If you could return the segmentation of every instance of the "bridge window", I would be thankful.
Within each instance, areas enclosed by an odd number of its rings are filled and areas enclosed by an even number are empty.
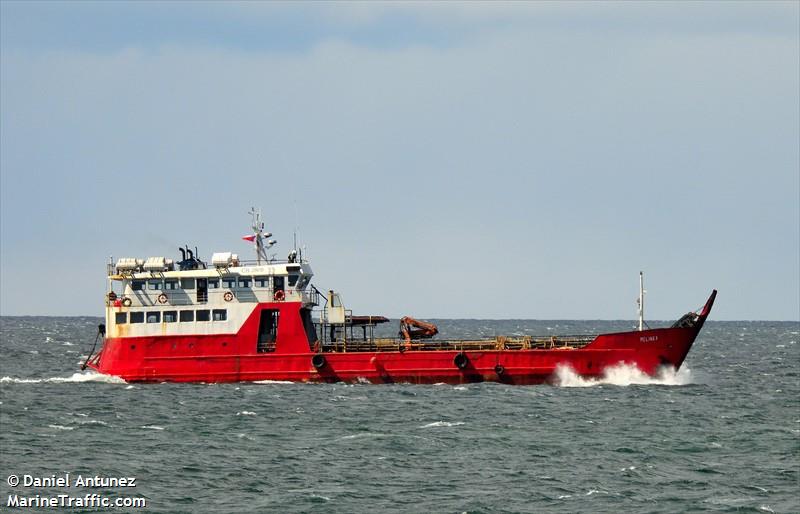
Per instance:
[[[147,315],[147,323],[160,323],[161,315],[161,313],[157,311],[153,312],[148,312]]]
[[[300,275],[294,274],[289,274],[288,277],[288,285],[291,287],[295,286],[298,280],[299,276]]]
[[[133,280],[131,284],[131,289],[134,291],[140,291],[144,289],[144,281],[142,280]]]
[[[143,323],[144,321],[144,312],[131,312],[130,315],[130,322],[131,324],[138,323]]]
[[[169,323],[173,323],[177,321],[177,311],[164,311],[163,316],[164,322]]]
[[[166,280],[164,283],[164,289],[167,290],[176,290],[177,288],[177,284],[178,284],[177,280]]]
[[[213,320],[216,321],[223,321],[227,320],[227,310],[225,309],[214,309],[212,313],[213,315]]]
[[[118,324],[123,324],[127,323],[127,313],[123,312],[119,312],[121,313],[115,313],[115,323]]]
[[[236,283],[236,279],[234,278],[225,278],[227,279],[223,279],[223,287],[226,288],[231,289],[235,287]]]
[[[269,286],[269,277],[263,276],[257,276],[259,277],[255,277],[255,285],[258,287],[268,288]]]
[[[274,290],[276,291],[280,290],[284,290],[284,277],[282,276],[277,276],[273,278],[274,286]]]
[[[180,311],[180,321],[183,322],[193,322],[194,320],[194,311],[190,310],[184,310]]]
[[[148,281],[148,289],[151,290],[161,290],[162,288],[162,282],[159,280],[150,280],[152,281]]]
[[[210,319],[210,311],[208,310],[197,310],[196,313],[196,321],[200,322],[201,321],[209,321]]]
[[[214,289],[219,288],[219,280],[217,279],[208,279],[207,285],[208,289]]]
[[[182,278],[180,282],[181,282],[181,288],[184,289],[194,289],[195,287],[195,279],[193,278]]]
[[[240,288],[250,288],[251,286],[251,279],[248,277],[240,277],[238,283]]]

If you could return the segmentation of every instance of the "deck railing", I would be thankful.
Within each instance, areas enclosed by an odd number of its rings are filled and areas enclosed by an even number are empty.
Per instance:
[[[551,336],[536,336],[506,337],[502,336],[493,338],[465,340],[459,339],[436,339],[407,342],[402,339],[379,339],[369,340],[349,339],[323,343],[321,348],[322,352],[347,352],[418,351],[440,351],[523,350],[532,349],[569,350],[583,348],[595,339],[597,335],[572,335],[559,337]]]
[[[155,290],[146,289],[131,291],[126,294],[116,294],[116,300],[122,305],[133,307],[168,306],[179,306],[200,305],[210,303],[216,304],[237,303],[260,303],[276,301],[294,302],[301,301],[305,304],[320,305],[320,293],[312,289],[301,291],[290,289],[283,290],[283,299],[278,301],[270,288],[220,288],[209,290],[204,293],[195,289]],[[107,300],[107,304],[114,306],[115,300]]]

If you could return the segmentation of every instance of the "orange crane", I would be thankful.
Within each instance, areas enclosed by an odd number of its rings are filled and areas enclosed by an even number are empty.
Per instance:
[[[431,338],[437,334],[438,330],[437,326],[431,323],[418,320],[409,316],[406,316],[400,319],[400,334],[408,344],[411,340],[422,339],[426,339]]]

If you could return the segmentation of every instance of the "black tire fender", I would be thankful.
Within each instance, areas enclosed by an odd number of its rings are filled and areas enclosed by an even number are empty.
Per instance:
[[[318,370],[323,369],[326,365],[326,359],[324,355],[318,353],[312,356],[311,361],[313,367]]]

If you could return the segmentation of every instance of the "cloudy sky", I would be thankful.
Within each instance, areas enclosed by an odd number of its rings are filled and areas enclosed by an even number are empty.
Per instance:
[[[670,319],[701,305],[712,288],[721,290],[714,319],[798,319],[800,315],[800,8],[798,2],[626,3],[296,3],[13,2],[0,2],[0,314],[101,315],[107,256],[176,256],[178,244],[198,245],[202,258],[227,249],[247,256],[248,207],[260,207],[277,238],[279,258],[289,251],[295,226],[313,264],[319,289],[336,288],[355,313],[459,318],[634,319],[639,269],[646,273],[649,319]]]

